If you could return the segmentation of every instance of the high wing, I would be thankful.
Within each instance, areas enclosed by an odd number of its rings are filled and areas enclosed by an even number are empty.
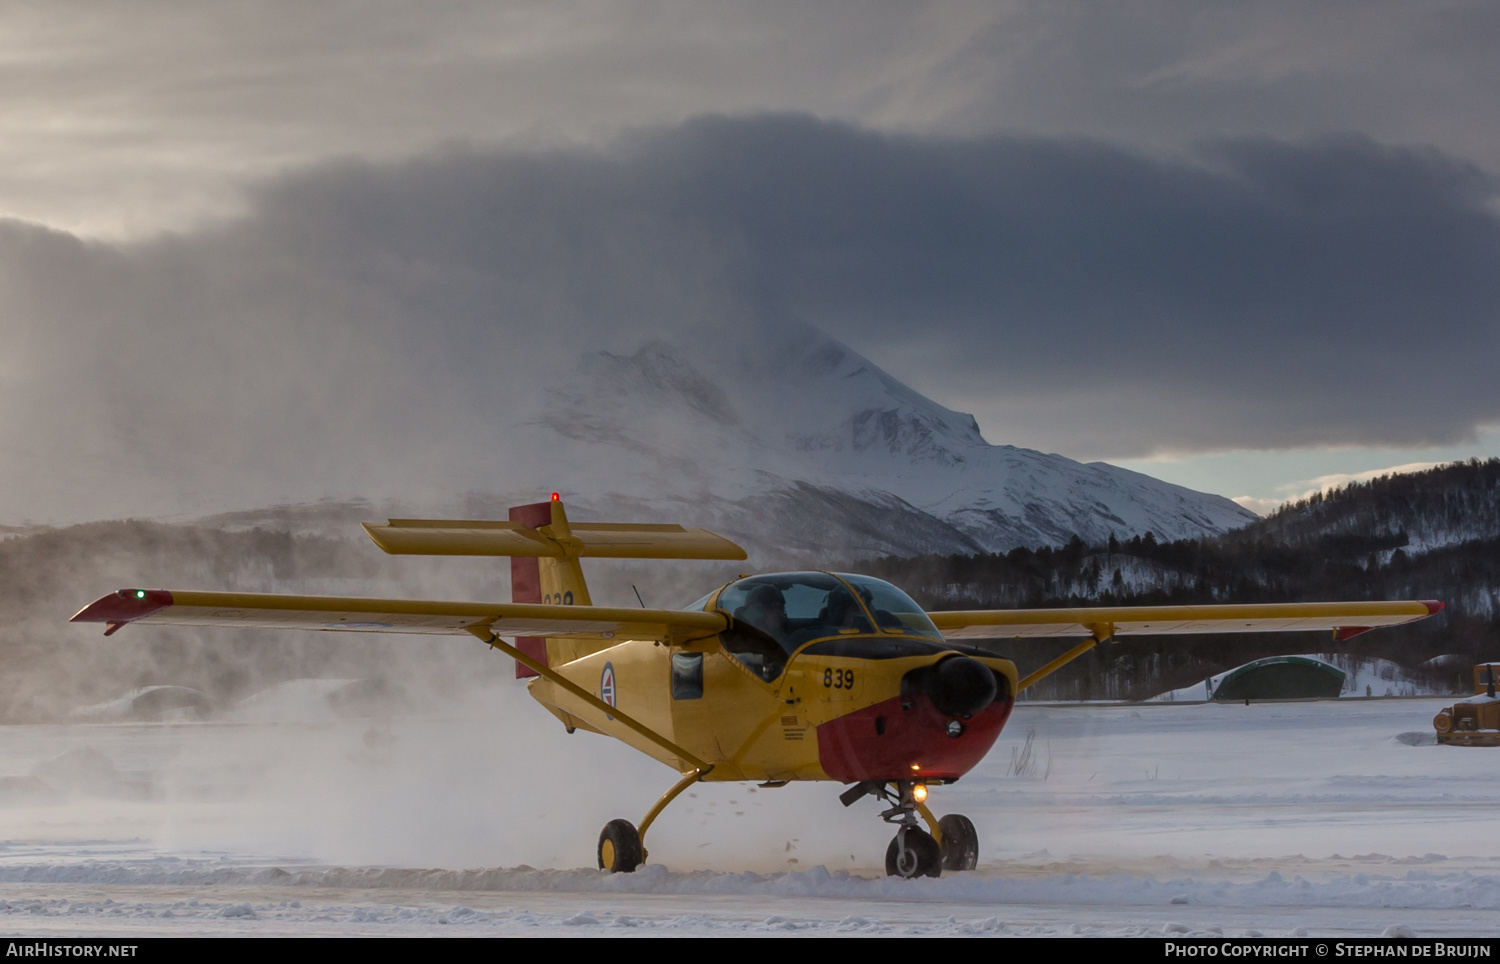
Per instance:
[[[622,608],[243,593],[186,592],[151,589],[123,589],[94,601],[74,615],[70,621],[105,623],[107,636],[128,623],[229,626],[418,634],[470,634],[485,627],[496,636],[528,636],[547,637],[596,636],[677,641],[705,637],[727,629],[728,619],[717,613]]]
[[[620,635],[627,638],[671,640],[697,638],[722,632],[730,621],[720,613],[602,607],[242,593],[188,592],[153,589],[123,589],[94,601],[74,615],[70,621],[107,623],[107,633],[133,622],[181,625],[207,625],[430,634],[465,634],[475,627],[488,627],[495,635],[550,636]],[[927,614],[945,637],[956,639],[1064,637],[1092,637],[1102,640],[1113,636],[1200,633],[1233,633],[1335,630],[1342,639],[1375,628],[1413,622],[1442,610],[1442,602],[1421,601],[1309,603],[1009,610],[941,611]]]
[[[1413,622],[1441,611],[1443,603],[1431,600],[1379,602],[1340,602],[1183,606],[1113,607],[1050,609],[953,611],[927,613],[944,636],[951,639],[1063,637],[1092,637],[1100,642],[1114,636],[1197,633],[1202,634],[1333,630],[1342,640],[1371,629]]]

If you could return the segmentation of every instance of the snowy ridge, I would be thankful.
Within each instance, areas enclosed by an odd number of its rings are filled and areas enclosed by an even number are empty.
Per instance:
[[[853,548],[876,552],[996,551],[1065,543],[1075,534],[1092,543],[1152,531],[1163,541],[1217,534],[1252,522],[1257,517],[1223,497],[1199,493],[1103,463],[1084,464],[1056,455],[986,442],[972,416],[945,408],[904,385],[859,354],[810,327],[797,327],[764,344],[694,353],[657,341],[628,356],[601,352],[584,355],[573,374],[548,393],[540,414],[528,421],[532,457],[550,466],[568,465],[592,478],[608,478],[613,497],[712,504],[732,532],[765,532],[767,509],[776,518],[806,500],[844,501],[849,516],[862,515],[872,529],[912,531],[889,539],[890,546],[865,546],[856,538]]]
[[[1397,550],[1409,558],[1456,546],[1500,538],[1500,460],[1471,460],[1442,465],[1423,471],[1385,476],[1358,483],[1286,507],[1269,517],[1259,531],[1275,540],[1295,545],[1321,539],[1349,536],[1387,543],[1372,554],[1380,566],[1388,565]]]

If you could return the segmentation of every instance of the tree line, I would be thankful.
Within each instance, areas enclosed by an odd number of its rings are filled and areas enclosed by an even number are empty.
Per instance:
[[[1283,506],[1269,517],[1220,536],[1163,542],[1149,532],[1090,546],[1076,536],[1063,546],[1019,547],[1006,553],[888,557],[862,563],[864,570],[901,585],[928,609],[1030,608],[1437,598],[1447,607],[1439,615],[1414,625],[1363,635],[1340,644],[1320,634],[1189,637],[1132,640],[1100,648],[1053,678],[1037,695],[1052,698],[1141,698],[1185,685],[1256,658],[1290,652],[1343,652],[1388,659],[1435,681],[1465,688],[1463,664],[1500,658],[1500,459],[1454,463],[1426,471],[1354,483]],[[1011,641],[1022,670],[1053,655],[1057,643]],[[1431,666],[1428,661],[1451,654],[1453,666]]]

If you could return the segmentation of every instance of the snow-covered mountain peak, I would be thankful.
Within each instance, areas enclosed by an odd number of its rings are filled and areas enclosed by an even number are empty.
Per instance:
[[[596,435],[600,442],[629,431],[628,420],[635,415],[648,415],[654,418],[673,410],[691,411],[721,426],[737,426],[742,421],[723,389],[664,342],[652,341],[630,356],[605,352],[585,353],[563,387],[552,389],[544,420],[562,433],[576,437],[581,425],[607,427],[611,431]],[[595,434],[591,427],[585,434]]]
[[[1255,519],[1228,499],[1199,493],[1101,463],[1085,465],[1061,456],[986,442],[973,416],[955,412],[909,388],[860,354],[809,326],[789,326],[779,332],[697,343],[691,349],[655,340],[631,354],[589,353],[548,394],[539,424],[569,442],[575,464],[588,464],[623,497],[676,501],[712,498],[743,506],[755,505],[760,529],[767,501],[786,507],[819,498],[840,503],[836,512],[890,519],[890,526],[872,525],[873,540],[854,547],[871,551],[1006,550],[1017,545],[1063,544],[1075,533],[1092,543],[1151,530],[1164,540],[1218,533]],[[926,529],[940,536],[883,536],[879,531],[921,533]]]
[[[965,449],[987,446],[972,415],[955,412],[917,393],[850,348],[809,328],[807,347],[801,358],[790,359],[777,380],[780,397],[793,401],[794,413],[780,412],[786,424],[784,435],[794,448],[802,452],[864,453],[952,465],[963,463]]]

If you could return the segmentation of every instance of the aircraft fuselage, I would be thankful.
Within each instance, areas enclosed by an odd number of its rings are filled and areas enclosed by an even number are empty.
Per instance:
[[[626,641],[554,668],[557,672],[714,766],[705,779],[734,781],[955,779],[976,765],[993,746],[1013,707],[1017,676],[1013,662],[945,646],[928,639],[887,634],[849,635],[810,641],[794,651],[777,677],[767,680],[733,654],[719,635],[674,648],[650,641]],[[544,678],[531,681],[530,693],[568,726],[611,735],[684,773],[690,765]],[[995,696],[987,705],[964,714],[941,711],[923,683],[937,665],[953,658],[980,663],[996,677]],[[878,657],[851,655],[863,648],[880,650]]]

